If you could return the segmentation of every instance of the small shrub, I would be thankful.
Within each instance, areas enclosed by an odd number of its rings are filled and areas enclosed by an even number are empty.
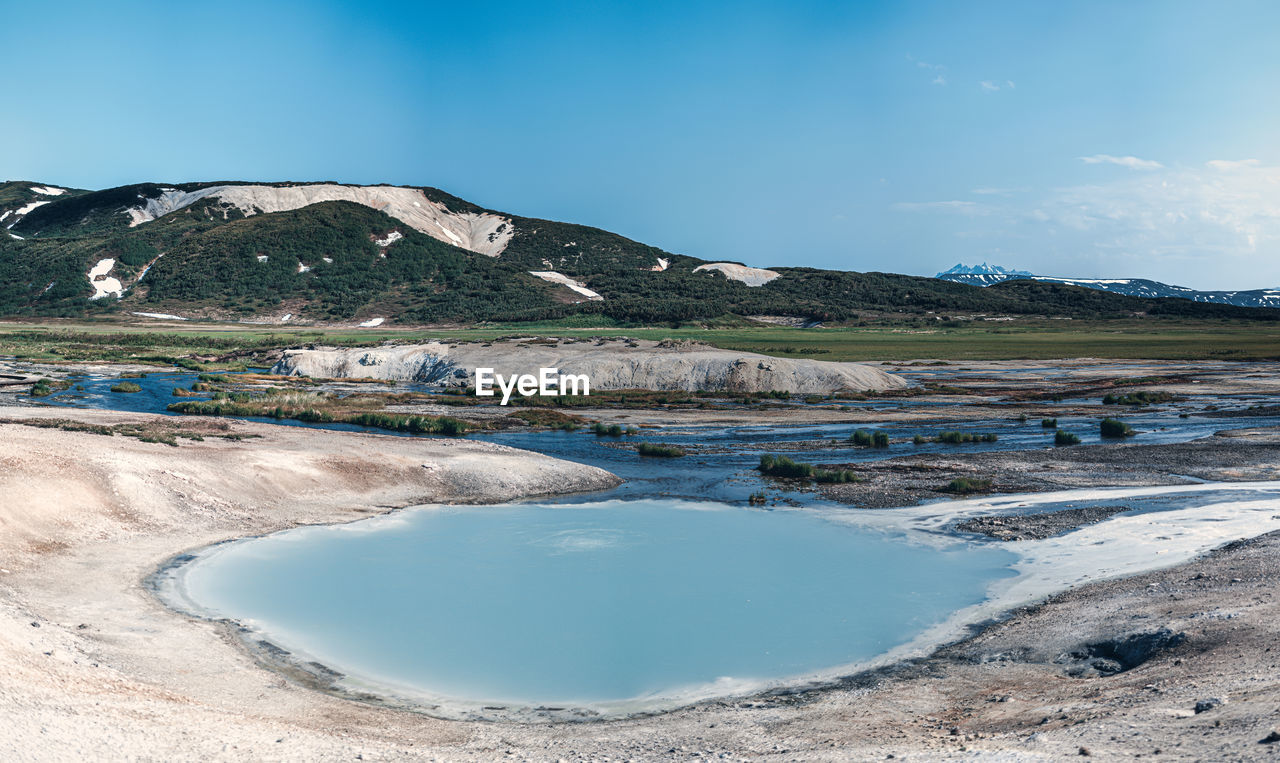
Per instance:
[[[562,431],[575,431],[584,426],[586,422],[582,417],[554,410],[544,409],[518,411],[510,416],[523,421],[532,426],[540,426]]]
[[[121,382],[110,387],[110,391],[114,393],[136,393],[140,392],[142,388],[138,384],[130,382]]]
[[[943,431],[934,441],[949,444],[958,444],[982,442],[994,442],[998,440],[998,436],[993,433],[967,433],[956,431]]]
[[[193,397],[198,396],[198,393],[181,387],[175,387],[172,391],[172,397]]]
[[[889,443],[889,438],[887,434],[882,432],[872,432],[860,429],[853,432],[849,439],[854,446],[861,447],[878,447],[876,448],[888,447]]]
[[[1168,402],[1174,398],[1173,394],[1166,392],[1138,391],[1122,395],[1106,394],[1102,400],[1103,405],[1146,406],[1151,404]]]
[[[958,478],[953,480],[939,490],[943,492],[954,494],[969,494],[989,491],[992,485],[992,481],[988,479]]]
[[[1081,440],[1077,435],[1063,430],[1059,430],[1055,433],[1054,442],[1055,446],[1067,446],[1080,444]]]
[[[1119,420],[1111,418],[1105,418],[1100,423],[1100,432],[1102,437],[1107,438],[1122,438],[1137,435],[1130,425]]]
[[[601,422],[596,422],[592,429],[595,435],[599,437],[607,436],[614,437],[621,437],[624,433],[623,428],[619,425],[615,424],[611,425],[607,425]]]
[[[1056,418],[1045,418],[1047,419],[1042,419],[1041,424],[1042,428],[1051,429],[1057,428],[1058,424]]]
[[[810,464],[798,463],[787,457],[766,454],[761,456],[759,470],[765,475],[777,478],[810,480],[821,483],[843,483],[858,482],[862,480],[851,470],[828,470],[815,467]]]
[[[637,451],[640,456],[666,458],[680,457],[686,455],[685,449],[676,446],[641,442],[637,447]]]
[[[915,434],[912,441],[914,445],[921,445],[927,443],[929,440],[922,435]]]

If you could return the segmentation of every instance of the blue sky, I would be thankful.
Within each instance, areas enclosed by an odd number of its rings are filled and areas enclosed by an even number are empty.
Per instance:
[[[285,2],[153,3],[30,3],[6,7],[0,34],[0,63],[7,74],[0,114],[0,176],[92,188],[135,182],[228,179],[305,180],[432,185],[501,211],[596,225],[676,252],[759,265],[793,265],[930,274],[958,262],[986,261],[1053,275],[1149,277],[1204,288],[1280,286],[1280,4],[1272,2],[876,3],[425,3]]]

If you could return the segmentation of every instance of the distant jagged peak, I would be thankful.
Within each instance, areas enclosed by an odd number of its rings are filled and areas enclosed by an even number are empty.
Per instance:
[[[963,263],[958,263],[948,270],[938,273],[937,277],[949,275],[993,275],[1016,276],[1029,276],[1033,275],[1030,271],[1008,269],[1001,266],[988,264],[984,260],[983,264],[970,266]]]

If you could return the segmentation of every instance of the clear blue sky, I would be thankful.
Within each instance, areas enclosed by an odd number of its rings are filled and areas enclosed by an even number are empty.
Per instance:
[[[508,3],[152,2],[6,4],[0,29],[0,67],[6,74],[0,118],[0,176],[92,188],[135,182],[227,179],[306,180],[433,185],[497,210],[600,226],[673,251],[758,265],[798,265],[929,274],[958,262],[988,261],[1054,275],[1150,277],[1205,288],[1280,286],[1280,4],[1273,2]]]

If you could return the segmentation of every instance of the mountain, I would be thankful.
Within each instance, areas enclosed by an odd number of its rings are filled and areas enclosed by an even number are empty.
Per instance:
[[[983,286],[1019,279],[1064,284],[1142,298],[1177,298],[1196,302],[1270,308],[1280,307],[1280,289],[1263,289],[1232,291],[1204,291],[1143,279],[1083,279],[1041,276],[1025,271],[1010,270],[984,263],[978,266],[958,265],[937,274],[936,278],[959,283]]]
[[[1011,270],[998,266],[990,265],[984,262],[980,265],[970,266],[959,263],[948,270],[938,274],[937,278],[975,285],[986,286],[1016,277],[1024,276],[1029,277],[1033,275],[1026,271]]]
[[[567,319],[585,325],[703,320],[726,316],[790,316],[816,321],[980,315],[1125,316],[1134,314],[1278,318],[1280,313],[1118,295],[1067,285],[1018,280],[983,289],[965,283],[885,273],[861,273],[788,267],[756,268],[733,262],[711,262],[665,251],[598,228],[531,218],[485,208],[431,187],[224,181],[175,184],[143,183],[91,192],[20,181],[0,185],[0,214],[8,235],[0,235],[0,315],[87,316],[123,313],[276,323],[339,322],[422,324]]]

